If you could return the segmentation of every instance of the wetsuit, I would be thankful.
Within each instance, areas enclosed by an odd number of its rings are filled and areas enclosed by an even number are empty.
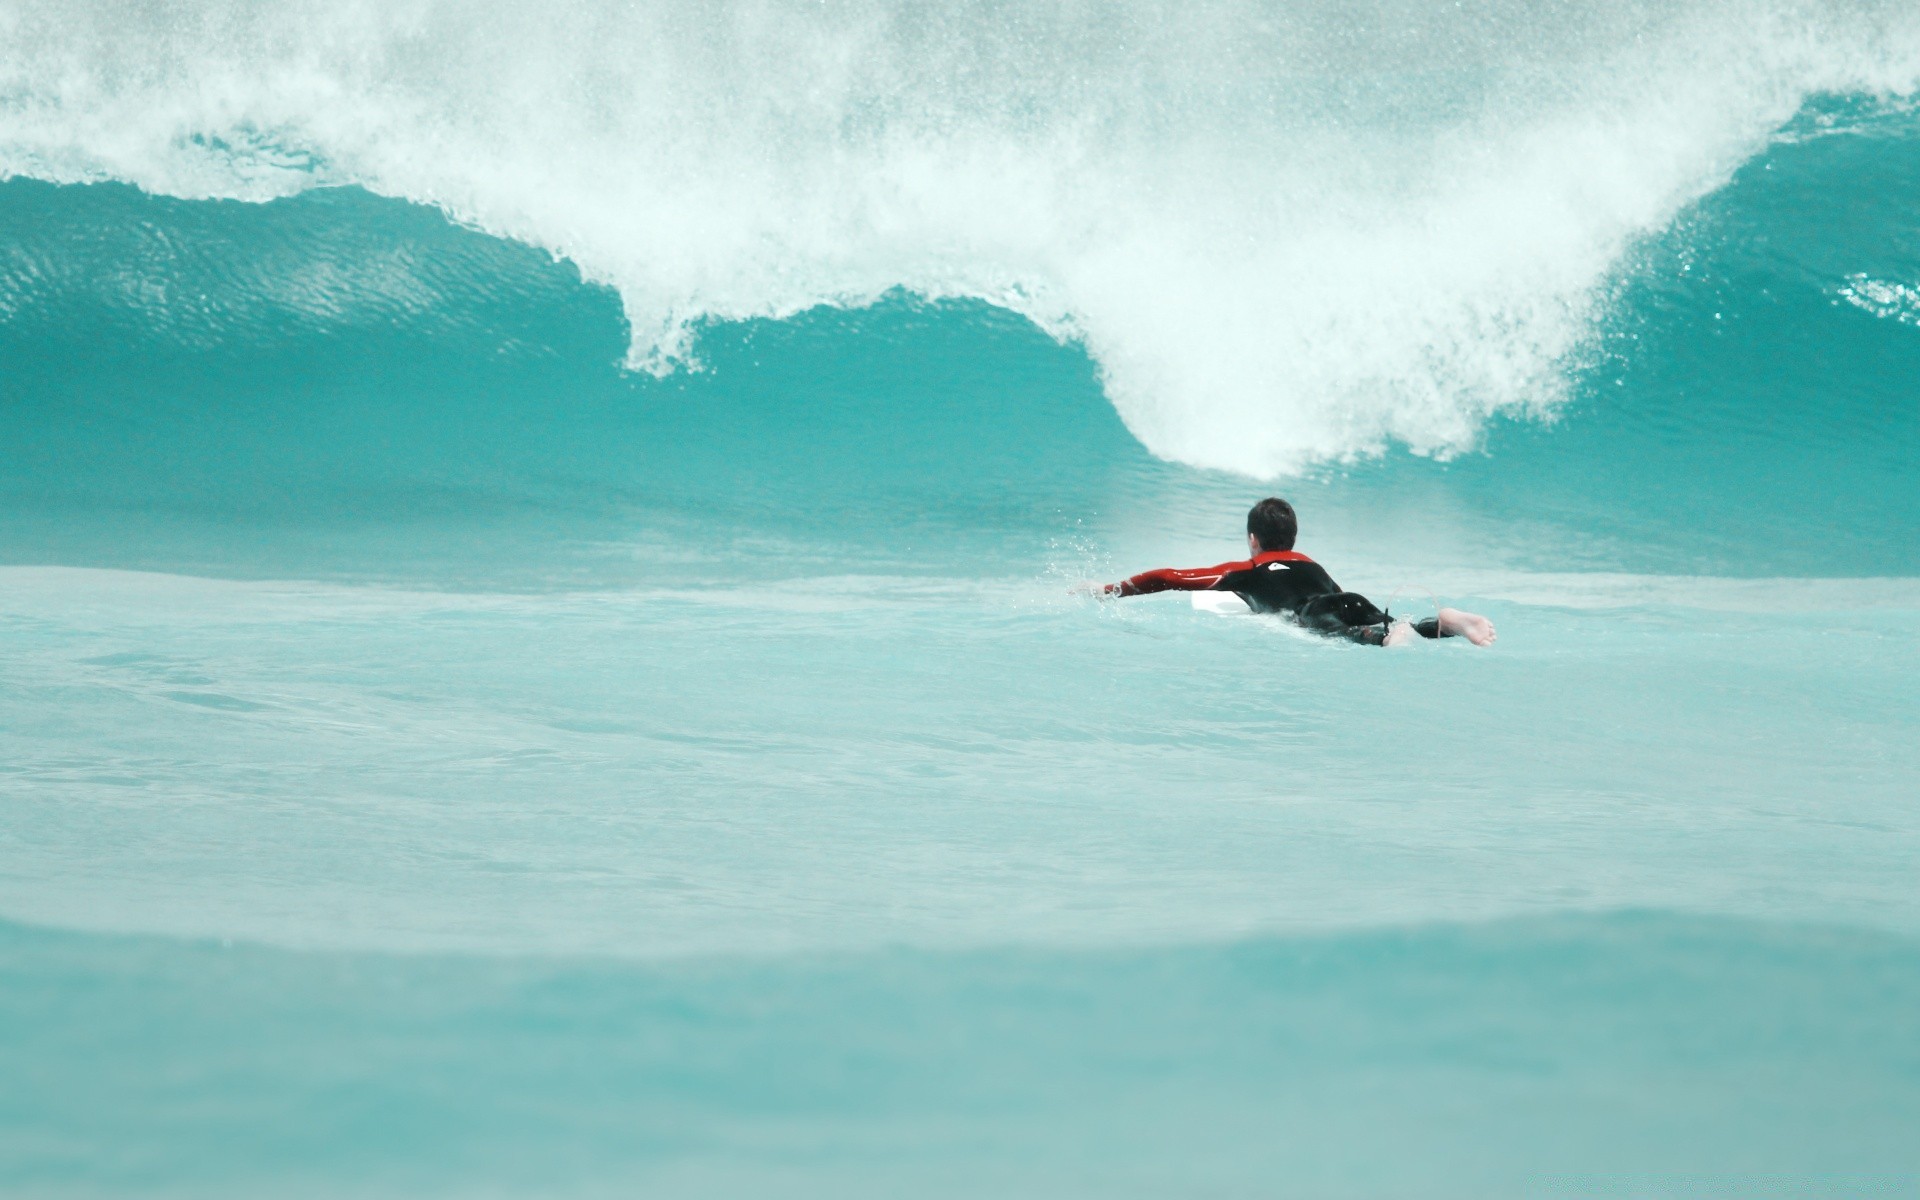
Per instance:
[[[1247,560],[1196,569],[1163,569],[1145,572],[1107,588],[1108,593],[1120,596],[1144,595],[1169,590],[1234,592],[1256,612],[1285,614],[1310,631],[1377,646],[1384,642],[1393,619],[1360,594],[1342,591],[1321,566],[1296,551],[1264,551]],[[1415,631],[1428,638],[1440,637],[1437,618],[1414,622]]]

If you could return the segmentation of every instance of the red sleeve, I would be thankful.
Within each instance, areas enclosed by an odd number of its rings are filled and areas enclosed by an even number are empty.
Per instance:
[[[1237,561],[1206,568],[1184,569],[1160,569],[1141,573],[1122,582],[1107,586],[1108,594],[1124,597],[1149,594],[1170,590],[1189,591],[1212,590],[1230,573],[1252,569],[1251,561]]]

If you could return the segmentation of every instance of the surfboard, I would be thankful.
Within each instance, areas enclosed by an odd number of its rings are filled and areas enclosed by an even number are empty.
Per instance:
[[[1189,594],[1191,605],[1196,610],[1223,615],[1245,614],[1251,611],[1249,607],[1235,592],[1197,591]]]

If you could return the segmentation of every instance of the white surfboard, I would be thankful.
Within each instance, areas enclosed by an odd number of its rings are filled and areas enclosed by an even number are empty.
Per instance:
[[[1191,606],[1197,610],[1223,615],[1245,614],[1251,611],[1247,604],[1234,592],[1197,591],[1189,593]]]

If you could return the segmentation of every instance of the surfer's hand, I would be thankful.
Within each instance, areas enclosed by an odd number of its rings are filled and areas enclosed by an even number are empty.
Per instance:
[[[1069,589],[1072,594],[1090,596],[1095,599],[1104,600],[1114,599],[1115,595],[1110,585],[1097,581],[1082,581]]]

